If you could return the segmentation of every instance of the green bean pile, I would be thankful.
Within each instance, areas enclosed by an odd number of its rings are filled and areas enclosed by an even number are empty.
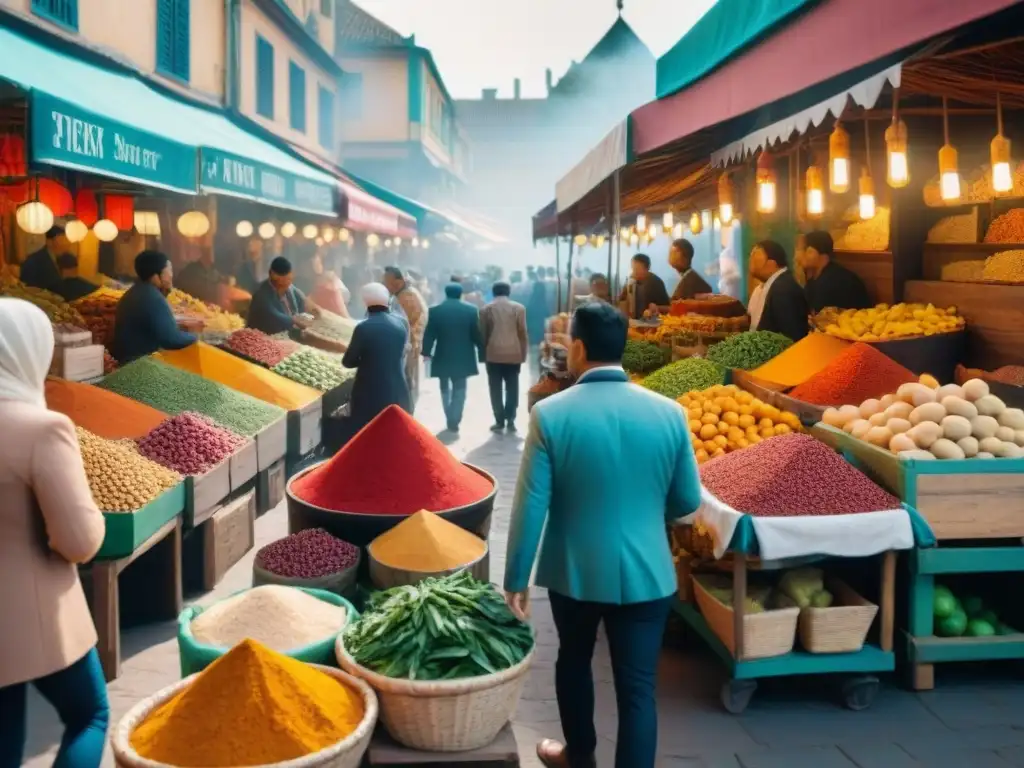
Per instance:
[[[707,353],[707,358],[725,368],[748,370],[760,367],[792,345],[792,340],[781,334],[769,331],[749,331],[734,335],[721,342],[710,347]]]
[[[447,577],[427,579],[415,586],[403,586],[374,594],[361,618],[346,629],[343,636],[345,648],[358,664],[387,677],[428,681],[473,677],[495,673],[519,664],[533,648],[532,630],[512,614],[503,599],[491,585],[476,580],[465,570]]]

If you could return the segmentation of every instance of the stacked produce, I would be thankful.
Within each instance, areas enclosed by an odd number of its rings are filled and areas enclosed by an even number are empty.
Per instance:
[[[942,265],[940,272],[940,277],[943,281],[960,282],[983,282],[985,279],[985,262],[977,260],[967,260],[965,261],[957,261]]]
[[[850,342],[819,332],[812,332],[763,365],[755,369],[751,372],[755,379],[788,387],[792,387],[803,383],[826,367],[850,347]]]
[[[904,458],[923,459],[1018,458],[1024,456],[1024,410],[1006,407],[1002,400],[991,394],[987,383],[981,379],[968,380],[962,387],[953,383],[940,387],[932,377],[922,377],[922,383],[903,384],[896,392],[879,399],[869,399],[858,405],[826,410],[823,422]]]
[[[987,258],[984,264],[983,273],[983,280],[1017,284],[1024,283],[1024,250],[1016,249],[997,253]]]
[[[362,617],[349,625],[343,633],[345,648],[358,664],[387,677],[421,680],[457,679],[492,674],[516,665],[524,660],[533,648],[533,636],[530,627],[516,619],[502,598],[491,585],[474,580],[466,571],[442,578],[429,578],[415,586],[404,586],[373,594]]]
[[[182,475],[200,475],[220,464],[245,444],[245,439],[217,425],[211,419],[196,413],[184,412],[170,418],[139,441],[139,452],[144,456]]]
[[[686,358],[665,366],[645,378],[642,383],[643,387],[675,400],[689,392],[703,390],[725,381],[725,370],[711,361],[700,358]]]
[[[286,378],[322,392],[327,392],[341,385],[354,374],[341,366],[338,362],[311,348],[303,347],[272,367],[273,372]]]
[[[1001,621],[996,611],[986,607],[982,598],[975,596],[967,596],[962,599],[958,598],[951,589],[943,585],[936,585],[934,590],[933,607],[935,634],[944,637],[986,637],[1016,634],[1017,630]]]
[[[373,514],[410,515],[422,509],[438,512],[479,502],[494,491],[491,481],[461,463],[428,429],[398,406],[392,405],[377,416],[348,442],[334,457],[293,481],[292,492],[299,499],[322,509],[341,512]]]
[[[462,567],[477,561],[485,554],[487,548],[484,540],[429,511],[421,510],[379,536],[370,544],[368,551],[376,561],[391,568],[422,573],[437,573]]]
[[[688,331],[701,334],[724,333],[732,333],[742,331],[750,325],[747,316],[727,317],[688,314],[690,315],[664,315],[659,318],[660,322],[655,326],[638,326],[630,328],[629,337],[633,339],[660,342],[668,341],[680,333]]]
[[[94,292],[74,302],[75,308],[80,312],[93,336],[96,343],[109,347],[113,341],[113,337],[116,314],[116,306],[126,291],[103,286],[99,288]]]
[[[67,415],[73,423],[97,436],[114,440],[143,438],[167,419],[168,415],[143,404],[93,385],[52,378],[48,378],[45,385],[45,395],[48,409]]]
[[[929,230],[927,237],[927,243],[958,243],[969,244],[978,242],[978,208],[974,207],[970,212],[966,214],[949,216],[942,219]]]
[[[248,638],[197,675],[185,688],[152,711],[131,734],[130,743],[142,758],[171,766],[217,768],[274,764],[307,756],[339,742],[355,731],[365,716],[365,703],[359,691],[318,669],[282,655]]]
[[[356,321],[335,314],[321,308],[320,315],[315,317],[308,330],[327,339],[345,344],[349,344],[356,325]]]
[[[917,381],[917,376],[869,344],[857,343],[844,350],[828,364],[787,394],[796,400],[822,406],[856,403],[873,398],[880,398],[895,391],[903,384]]]
[[[190,630],[195,640],[208,645],[229,648],[248,639],[256,641],[273,650],[283,653],[338,635],[347,622],[346,608],[322,600],[295,587],[271,585],[252,588],[216,603],[198,614],[190,623]]]
[[[808,567],[790,570],[785,572],[780,579],[777,586],[780,597],[776,602],[777,607],[828,608],[833,604],[833,595],[825,588],[823,572],[817,568]]]
[[[733,336],[710,347],[706,358],[723,367],[750,370],[756,368],[766,363],[784,351],[793,344],[792,340],[781,334],[768,331],[748,331]]]
[[[285,413],[282,409],[233,390],[216,382],[163,363],[150,356],[132,362],[104,379],[99,386],[172,415],[188,411],[195,411],[211,418],[218,424],[239,435],[252,437],[283,417]]]
[[[1004,243],[1015,244],[1024,243],[1024,208],[1016,208],[1008,211],[995,218],[989,226],[984,239],[984,243]]]
[[[224,343],[225,347],[267,367],[272,368],[298,349],[300,345],[291,341],[281,341],[274,339],[258,330],[250,328],[243,328],[232,333]]]
[[[888,248],[890,235],[890,209],[884,206],[878,206],[874,217],[865,221],[856,221],[850,224],[841,238],[837,239],[834,247],[839,250],[870,251],[884,251]]]
[[[876,485],[831,448],[805,434],[787,434],[707,462],[699,469],[702,485],[718,499],[739,512],[762,517],[814,516],[851,514],[900,509],[899,499]]]
[[[743,305],[736,299],[730,296],[718,294],[703,294],[690,299],[672,300],[669,313],[674,316],[680,316],[689,314],[709,316],[728,317],[741,317],[746,313]]]
[[[734,593],[732,579],[726,576],[717,574],[701,574],[693,576],[704,590],[719,602],[728,607],[733,607]],[[770,587],[762,584],[748,584],[743,613],[746,615],[757,614],[776,608],[771,602],[772,592]]]
[[[896,305],[880,304],[873,308],[861,310],[826,308],[813,319],[818,329],[835,336],[853,341],[874,342],[919,336],[928,336],[960,330],[965,326],[964,318],[958,315],[956,307],[937,308],[930,304],[910,303],[901,303]]]
[[[0,280],[0,296],[22,299],[33,304],[43,310],[52,323],[68,323],[80,327],[88,327],[81,315],[59,295],[43,289],[28,286],[16,279],[6,274]]]
[[[623,368],[629,373],[644,374],[653,372],[667,363],[669,356],[661,346],[652,342],[628,340],[623,354],[622,361]]]
[[[699,464],[731,452],[747,448],[769,438],[803,431],[798,416],[767,404],[735,386],[717,385],[703,391],[687,393],[677,401],[686,409],[695,454]]]
[[[87,478],[93,498],[100,509],[109,512],[130,512],[141,508],[181,482],[180,475],[140,455],[135,445],[128,441],[103,439],[79,427],[76,431]]]
[[[331,535],[323,529],[306,529],[266,545],[257,552],[254,563],[258,567],[273,574],[287,578],[314,579],[341,572],[355,565],[359,558],[359,549],[353,545]]]
[[[204,321],[206,331],[225,332],[229,333],[245,327],[244,319],[238,315],[224,310],[214,305],[208,304],[177,289],[173,289],[167,298],[176,314],[196,316]]]

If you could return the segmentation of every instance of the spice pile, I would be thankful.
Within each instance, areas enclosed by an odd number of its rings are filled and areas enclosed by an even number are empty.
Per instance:
[[[139,451],[144,456],[183,475],[200,475],[217,466],[245,444],[245,439],[215,424],[209,418],[195,413],[185,412],[170,418],[139,441]]]
[[[973,378],[980,378],[990,382],[1020,387],[1024,385],[1024,366],[1009,365],[1001,367],[992,371],[985,371],[981,369],[971,369],[958,365],[955,376],[957,383],[962,384]]]
[[[645,341],[627,340],[622,359],[622,366],[627,372],[637,374],[644,374],[652,372],[665,365],[669,360],[669,355],[657,344]]]
[[[965,319],[957,314],[957,307],[937,308],[930,304],[901,303],[892,306],[881,304],[873,308],[861,310],[826,308],[812,320],[817,328],[831,335],[852,341],[874,342],[958,331],[965,326]]]
[[[126,291],[103,286],[99,288],[94,292],[74,302],[75,308],[80,312],[93,336],[96,343],[109,347],[113,339],[117,305]]]
[[[437,573],[462,567],[477,561],[485,554],[487,548],[484,540],[429,511],[421,510],[379,536],[369,545],[368,550],[375,560],[384,565],[401,570],[424,573]]]
[[[167,298],[175,313],[200,317],[204,322],[206,331],[230,333],[245,327],[244,319],[238,315],[224,310],[214,305],[208,304],[178,289],[173,289]]]
[[[251,640],[245,640],[200,673],[188,686],[149,714],[130,736],[131,746],[145,759],[182,768],[222,768],[271,764],[296,759],[322,750],[349,736],[360,724],[365,714],[365,703],[359,691],[302,662],[281,655]]]
[[[5,274],[0,280],[0,296],[22,299],[33,304],[42,310],[53,323],[67,323],[81,327],[88,327],[81,315],[59,295],[43,289],[28,286],[16,279]]]
[[[279,363],[299,348],[298,343],[281,341],[272,338],[258,330],[250,328],[245,328],[234,332],[223,342],[226,348],[242,355],[260,364],[271,368]]]
[[[494,491],[491,481],[464,465],[420,423],[398,406],[392,405],[377,416],[350,440],[333,458],[293,481],[292,492],[300,500],[325,510],[370,514],[409,515],[423,509],[438,512],[479,502]]]
[[[983,275],[984,280],[1018,284],[1024,283],[1024,250],[1009,250],[997,253],[987,258],[984,264]]]
[[[339,363],[316,350],[309,348],[301,348],[272,367],[274,373],[322,392],[327,392],[341,385],[348,378],[343,367]]]
[[[787,394],[791,397],[810,404],[826,406],[859,403],[871,398],[878,398],[895,391],[903,384],[917,381],[917,376],[869,344],[857,343],[846,349],[822,369]]]
[[[288,586],[267,585],[252,588],[216,603],[198,614],[190,624],[191,633],[198,642],[213,646],[230,648],[247,639],[252,639],[274,650],[284,653],[337,635],[345,625],[347,618],[346,609],[320,599],[297,588]]]
[[[711,361],[701,358],[687,358],[666,365],[645,378],[642,383],[645,388],[675,400],[689,392],[703,390],[725,381],[725,370]]]
[[[100,437],[111,439],[136,439],[144,437],[168,418],[166,414],[143,404],[93,385],[52,378],[48,378],[45,384],[45,395],[48,408],[66,415],[77,425]]]
[[[492,674],[520,663],[533,648],[533,636],[530,627],[516,619],[502,598],[491,585],[474,580],[466,571],[442,578],[429,578],[415,586],[404,586],[373,594],[362,617],[348,626],[343,633],[345,648],[357,663],[387,677],[420,680],[456,679]]]
[[[788,387],[792,387],[803,383],[823,369],[850,346],[850,342],[819,332],[812,332],[763,365],[750,372],[756,379]]]
[[[792,340],[781,334],[768,331],[749,331],[737,334],[709,348],[706,358],[725,368],[734,368],[744,370],[750,370],[766,363],[784,351],[793,344]]]
[[[929,230],[927,237],[927,243],[978,243],[978,209],[975,205],[968,214],[954,215],[942,218]]]
[[[132,362],[105,378],[99,386],[148,405],[169,414],[176,414],[187,411],[197,411],[209,417],[222,426],[242,436],[251,437],[285,416],[282,409],[235,391],[213,381],[166,364],[151,357],[145,357]]]
[[[984,243],[1009,243],[1013,244],[1024,243],[1024,208],[1014,208],[996,217],[990,224],[984,238]]]
[[[359,558],[359,548],[331,535],[323,529],[306,529],[266,545],[257,552],[254,563],[258,567],[276,575],[288,578],[313,579],[341,572],[355,565]]]
[[[702,466],[699,471],[702,485],[718,499],[739,512],[764,517],[809,516],[851,514],[900,509],[900,500],[879,487],[829,447],[808,435],[790,434],[765,441],[746,450],[726,455]]]
[[[180,475],[140,455],[135,445],[131,441],[103,439],[79,427],[76,431],[88,483],[94,500],[100,509],[107,512],[131,512],[139,509],[182,481]]]

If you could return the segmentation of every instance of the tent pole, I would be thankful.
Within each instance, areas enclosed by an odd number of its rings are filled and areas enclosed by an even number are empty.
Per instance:
[[[614,281],[612,285],[612,295],[613,303],[617,302],[617,298],[620,292],[621,274],[621,237],[619,237],[619,231],[621,227],[621,202],[620,171],[616,170],[613,178],[614,230],[612,235],[616,245],[616,265]],[[609,269],[608,280],[612,282],[611,265],[611,252],[609,258]]]
[[[558,218],[556,214],[555,231],[556,229],[555,246],[556,268],[556,275],[560,275],[560,227]],[[557,300],[559,309],[556,310],[556,315],[560,308],[561,299],[560,294],[560,286]],[[560,277],[559,279],[559,287],[560,285]]]

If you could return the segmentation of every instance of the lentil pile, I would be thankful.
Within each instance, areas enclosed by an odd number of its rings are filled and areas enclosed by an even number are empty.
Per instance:
[[[195,413],[185,412],[170,418],[139,441],[139,451],[144,456],[183,475],[196,475],[203,474],[219,464],[244,445],[246,440],[215,424],[209,418]]]
[[[191,632],[198,642],[218,647],[232,647],[246,639],[252,639],[274,650],[284,653],[336,635],[345,625],[347,617],[346,608],[326,602],[295,587],[274,585],[267,585],[252,588],[214,604],[197,615],[190,624]]]
[[[209,666],[184,689],[151,712],[130,736],[131,745],[143,758],[183,768],[220,768],[271,764],[296,759],[319,751],[351,735],[365,716],[365,704],[360,692],[312,666],[279,654],[248,638]]]
[[[702,485],[716,497],[739,512],[765,517],[820,516],[863,513],[901,508],[899,499],[878,486],[829,447],[808,435],[790,434],[765,441],[742,451],[729,454],[704,464],[699,470]]]
[[[856,343],[845,350],[821,370],[788,393],[790,397],[810,404],[828,406],[833,405],[858,404],[868,399],[881,397],[897,390],[902,384],[918,381],[916,375],[869,344]]]
[[[990,224],[984,238],[985,243],[1024,243],[1024,208],[1014,208],[996,217]]]
[[[393,568],[423,573],[436,573],[465,566],[483,557],[486,551],[486,544],[482,539],[429,511],[421,510],[379,536],[369,545],[368,552],[379,562]]]
[[[423,509],[437,512],[478,502],[494,491],[489,480],[464,465],[420,423],[398,406],[392,405],[377,416],[349,441],[333,458],[295,480],[292,485],[294,495],[303,501],[326,510],[370,514],[409,515]]]
[[[103,439],[79,427],[76,431],[87,478],[94,501],[101,510],[109,512],[131,512],[141,508],[169,489],[181,483],[180,475],[142,456],[131,441]]]
[[[288,536],[266,545],[258,551],[255,557],[255,564],[264,570],[283,577],[313,579],[340,572],[355,565],[359,557],[359,548],[333,536],[323,529],[308,529]]]
[[[1010,250],[997,253],[987,258],[984,264],[983,276],[985,280],[1016,284],[1024,283],[1024,250]]]
[[[225,347],[267,367],[272,368],[298,349],[299,345],[294,342],[274,339],[258,330],[249,328],[244,328],[232,333],[224,343]]]
[[[167,414],[135,401],[92,385],[53,378],[48,378],[45,385],[45,395],[48,408],[66,415],[77,425],[100,437],[111,439],[137,439],[143,437],[168,419]]]
[[[725,370],[715,363],[702,358],[686,358],[665,366],[646,377],[641,386],[675,400],[691,391],[706,389],[717,384],[723,384],[725,380]]]
[[[143,403],[169,414],[176,414],[188,411],[198,411],[214,420],[218,424],[242,436],[252,437],[286,415],[282,409],[230,389],[218,383],[159,361],[151,357],[139,359],[123,367],[103,380],[100,387]]]
[[[768,331],[747,331],[730,337],[721,342],[710,347],[707,353],[707,358],[722,367],[749,370],[759,367],[780,354],[793,344],[792,340],[781,334]]]
[[[339,386],[348,378],[345,374],[342,366],[336,361],[311,348],[303,348],[288,356],[272,368],[273,372],[286,378],[322,392],[326,392]]]

